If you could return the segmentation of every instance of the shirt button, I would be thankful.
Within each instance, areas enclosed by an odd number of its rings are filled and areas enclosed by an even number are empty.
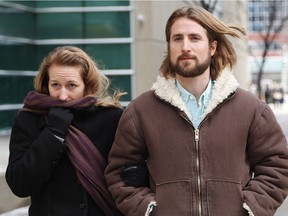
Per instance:
[[[82,203],[80,205],[79,203],[79,208],[82,209],[83,209],[85,205],[86,204]]]

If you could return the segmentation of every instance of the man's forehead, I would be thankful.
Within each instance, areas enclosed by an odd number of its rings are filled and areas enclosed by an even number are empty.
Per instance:
[[[191,19],[185,18],[183,17],[176,20],[175,21],[172,25],[171,28],[171,35],[180,34],[201,34],[206,34],[206,29],[198,23],[198,22]]]

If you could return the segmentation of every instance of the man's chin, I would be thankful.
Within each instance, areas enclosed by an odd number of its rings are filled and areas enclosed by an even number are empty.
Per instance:
[[[175,73],[179,76],[186,78],[191,78],[196,77],[194,75],[190,73],[184,73],[182,72],[178,73],[180,72]]]

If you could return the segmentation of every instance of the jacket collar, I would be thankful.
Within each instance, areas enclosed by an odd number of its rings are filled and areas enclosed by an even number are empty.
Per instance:
[[[204,117],[214,109],[234,92],[235,92],[239,85],[233,74],[232,70],[228,68],[225,68],[216,80],[213,86],[211,99],[207,107],[204,112]],[[175,78],[171,78],[167,79],[160,75],[158,75],[155,82],[152,86],[152,89],[157,96],[161,99],[180,109],[181,111],[185,112],[188,117],[191,117],[185,103],[181,98],[180,93],[175,84]]]

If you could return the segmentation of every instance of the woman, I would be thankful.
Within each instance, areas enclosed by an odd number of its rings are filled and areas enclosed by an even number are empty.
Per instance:
[[[6,173],[6,180],[14,194],[20,197],[31,197],[31,204],[29,208],[29,215],[34,216],[78,216],[83,215],[88,216],[121,215],[116,208],[107,188],[104,178],[104,170],[106,166],[109,152],[113,142],[117,125],[122,113],[121,105],[118,100],[123,93],[117,92],[112,96],[108,95],[109,79],[101,73],[92,59],[81,49],[72,46],[58,47],[48,55],[43,61],[34,82],[35,91],[29,92],[24,101],[24,106],[15,117],[11,133],[9,162]]]

